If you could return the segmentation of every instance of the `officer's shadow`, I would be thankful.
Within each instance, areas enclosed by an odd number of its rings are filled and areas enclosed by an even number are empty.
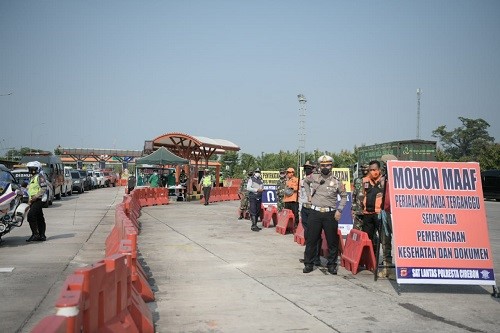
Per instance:
[[[39,244],[49,242],[52,240],[68,238],[72,238],[75,237],[75,233],[68,233],[66,234],[52,235],[47,237],[47,240],[43,242],[42,241],[26,242],[26,239],[28,239],[30,235],[20,236],[9,236],[8,234],[3,236],[0,243],[0,247],[16,247],[34,244]]]

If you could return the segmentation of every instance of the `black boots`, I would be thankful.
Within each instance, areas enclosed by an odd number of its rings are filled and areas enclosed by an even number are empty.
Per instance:
[[[306,265],[303,269],[303,273],[308,273],[312,272],[314,268],[313,267],[313,266]]]
[[[32,234],[27,240],[26,238],[26,242],[38,241],[42,240],[40,236],[37,234]]]
[[[257,226],[257,220],[256,216],[251,216],[252,225],[251,228],[252,231],[257,231],[257,232],[261,230],[262,229]]]
[[[337,271],[338,267],[337,265],[331,265],[333,266],[328,266],[328,272],[333,275],[337,275]]]

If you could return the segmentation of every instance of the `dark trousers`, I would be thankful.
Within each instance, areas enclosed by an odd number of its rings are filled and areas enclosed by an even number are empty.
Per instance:
[[[249,197],[249,207],[250,215],[256,217],[257,220],[259,216],[261,209],[261,198],[253,197]]]
[[[284,202],[284,208],[292,211],[294,215],[294,227],[296,228],[298,224],[299,220],[298,210],[299,206],[299,203],[297,202]]]
[[[40,198],[30,205],[30,209],[27,216],[28,221],[33,235],[45,236],[46,225],[42,207],[43,207],[43,203]]]
[[[335,220],[334,215],[335,212],[319,212],[311,209],[307,223],[308,225],[308,229],[306,239],[306,248],[304,254],[304,266],[313,266],[316,254],[318,241],[321,241],[321,235],[322,229],[325,233],[325,236],[328,244],[329,252],[327,266],[336,266],[338,258],[338,249],[339,241],[337,231],[338,233],[338,221]]]
[[[209,200],[211,189],[211,187],[203,187],[203,194],[206,206],[207,205],[209,204]]]
[[[308,229],[308,222],[309,216],[312,210],[303,206],[302,205],[301,213],[301,217],[302,225],[304,229],[304,237],[307,242],[308,235],[307,237]],[[320,236],[317,244],[315,256],[313,261],[316,263],[320,263],[320,252],[322,240]]]
[[[363,215],[363,222],[362,231],[366,232],[369,238],[371,239],[373,247],[373,250],[376,251],[376,234],[378,223],[378,214],[374,213],[375,214],[367,214]]]

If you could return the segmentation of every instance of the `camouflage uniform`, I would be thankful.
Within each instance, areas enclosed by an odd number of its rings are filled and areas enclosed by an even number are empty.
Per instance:
[[[362,165],[360,169],[361,173],[360,172],[359,177],[354,180],[352,198],[352,204],[353,224],[353,228],[358,230],[362,230],[363,222],[363,183],[362,178],[366,175],[366,171],[369,167],[366,165]]]
[[[250,176],[247,175],[242,181],[242,182],[239,189],[240,201],[240,219],[242,219],[243,218],[245,213],[248,209],[248,203],[249,205],[248,196],[248,191],[246,188]]]
[[[277,207],[278,211],[281,211],[284,207],[284,192],[286,188],[286,183],[287,181],[285,175],[285,171],[283,168],[281,171],[280,169],[280,178],[276,186],[277,202]]]

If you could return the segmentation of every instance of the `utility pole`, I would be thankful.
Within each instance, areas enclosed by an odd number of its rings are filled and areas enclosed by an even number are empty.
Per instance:
[[[306,112],[306,106],[307,100],[303,94],[299,94],[298,96],[299,106],[299,134],[298,132],[299,140],[298,163],[297,174],[299,174],[300,167],[305,163],[305,148],[306,134],[305,130]]]
[[[419,87],[417,90],[417,133],[416,138],[419,139],[420,139],[420,100],[422,92],[422,91]]]

